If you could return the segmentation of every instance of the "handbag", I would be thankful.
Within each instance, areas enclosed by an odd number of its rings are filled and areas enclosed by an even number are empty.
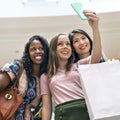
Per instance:
[[[0,120],[10,120],[14,115],[20,105],[23,101],[23,99],[19,94],[17,87],[16,88],[17,82],[19,80],[16,80],[13,86],[9,86],[0,92],[0,115],[1,119]]]

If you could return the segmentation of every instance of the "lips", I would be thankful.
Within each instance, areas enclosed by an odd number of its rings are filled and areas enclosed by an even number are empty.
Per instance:
[[[61,51],[62,54],[67,55],[69,54],[69,51],[63,50],[65,51]]]
[[[44,57],[40,56],[36,56],[35,58],[36,60],[40,60]]]
[[[79,47],[81,48],[79,49],[83,50],[88,46],[85,44]]]
[[[62,52],[64,54],[68,54],[68,52],[64,52],[66,51]]]

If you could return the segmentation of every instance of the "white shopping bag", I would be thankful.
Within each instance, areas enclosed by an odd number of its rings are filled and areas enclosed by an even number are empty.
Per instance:
[[[93,64],[85,65],[79,65],[78,69],[80,74],[81,81],[83,89],[85,95],[85,99],[87,104],[88,110],[90,117],[91,120],[120,120],[120,62],[114,62],[108,63],[110,62],[106,62],[104,63]]]

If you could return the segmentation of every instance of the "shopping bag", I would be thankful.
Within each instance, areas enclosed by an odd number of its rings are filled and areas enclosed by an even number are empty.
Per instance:
[[[114,62],[108,63],[110,62],[105,62],[103,63],[94,64],[84,65],[79,65],[78,70],[79,70],[81,82],[85,96],[86,103],[87,105],[90,118],[90,120],[120,120],[120,62]]]

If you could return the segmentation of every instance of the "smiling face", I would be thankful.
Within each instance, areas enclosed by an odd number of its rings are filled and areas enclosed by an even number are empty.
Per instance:
[[[84,35],[80,33],[75,33],[73,37],[73,46],[76,52],[79,56],[80,58],[84,58],[89,56],[90,54],[89,49],[90,51],[90,43],[87,37]]]
[[[70,57],[72,53],[70,42],[67,36],[65,35],[60,35],[58,39],[57,46],[57,56],[58,56],[60,61],[67,61]]]
[[[43,46],[40,41],[36,40],[33,40],[30,45],[29,49],[29,53],[30,57],[34,64],[41,64],[43,61],[44,53]]]

